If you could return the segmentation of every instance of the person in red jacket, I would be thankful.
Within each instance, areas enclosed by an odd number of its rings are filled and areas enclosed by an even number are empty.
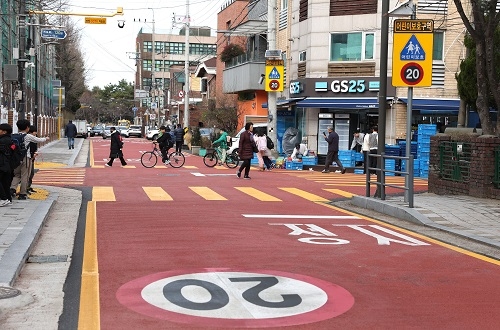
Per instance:
[[[248,122],[245,126],[245,131],[240,135],[239,144],[239,149],[238,153],[239,157],[243,162],[239,169],[237,173],[237,177],[240,178],[243,170],[245,170],[244,175],[244,179],[250,179],[249,175],[251,158],[253,158],[255,142],[253,136],[253,122]]]

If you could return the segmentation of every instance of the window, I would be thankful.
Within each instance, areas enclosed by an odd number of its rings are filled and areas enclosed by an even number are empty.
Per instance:
[[[143,70],[150,71],[152,71],[152,60],[148,60],[146,59],[144,60],[143,61]]]
[[[444,32],[440,31],[436,31],[434,32],[433,41],[433,60],[437,60],[441,61],[443,60],[443,56],[444,36]]]
[[[284,10],[288,8],[288,0],[281,0],[281,9]]]
[[[157,53],[161,53],[163,49],[164,45],[164,43],[162,42],[155,41],[155,52]]]
[[[184,54],[184,43],[174,42],[168,42],[163,46],[165,47],[164,51],[168,54]]]
[[[151,52],[152,50],[152,42],[150,41],[144,41],[143,44],[143,52]]]
[[[164,71],[163,65],[163,61],[161,60],[155,60],[155,70],[156,72],[163,71]]]
[[[300,0],[299,7],[299,22],[306,20],[308,17],[308,0]]]
[[[143,89],[144,89],[148,90],[152,83],[152,79],[150,78],[142,78],[142,83]]]
[[[306,51],[301,51],[299,54],[299,62],[305,62],[307,58],[306,57]]]
[[[199,55],[215,55],[216,53],[216,45],[214,44],[190,44],[189,49],[190,47],[190,54]]]
[[[370,60],[374,59],[374,33],[356,32],[358,33],[347,33],[331,34],[331,38],[330,61],[357,61]]]

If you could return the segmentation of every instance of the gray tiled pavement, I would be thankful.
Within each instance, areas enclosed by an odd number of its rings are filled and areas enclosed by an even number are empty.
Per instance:
[[[500,248],[500,200],[482,199],[465,196],[444,196],[426,193],[415,195],[413,210],[408,208],[401,197],[389,197],[385,201],[355,195],[350,202],[355,206],[371,209],[377,212],[422,225],[445,231],[483,243],[496,248]],[[49,197],[45,200],[31,200],[21,201],[15,200],[11,206],[0,207],[0,287],[12,287],[32,249],[54,202],[60,195],[49,187],[43,187],[49,191]],[[82,155],[78,155],[86,140],[80,139],[75,139],[75,150],[68,150],[66,139],[62,139],[50,143],[41,149],[45,162],[55,162],[78,167],[85,166],[87,146],[83,148]]]

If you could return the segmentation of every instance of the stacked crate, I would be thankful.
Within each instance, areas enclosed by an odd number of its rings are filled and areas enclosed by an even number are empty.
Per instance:
[[[353,150],[339,150],[338,155],[338,157],[344,167],[354,167],[355,165],[355,153],[357,153]]]
[[[294,161],[288,160],[287,159],[285,168],[288,170],[302,170],[303,168],[303,163],[302,161],[292,160]]]
[[[312,166],[318,165],[318,160],[316,156],[303,156],[302,161],[303,165]]]
[[[389,170],[399,171],[401,167],[400,164],[399,160],[391,159],[386,159],[385,162],[385,168]],[[385,154],[391,156],[400,156],[400,149],[399,145],[385,145]],[[387,172],[386,175],[389,176],[393,176],[396,174],[394,173]]]
[[[418,159],[414,159],[413,162],[413,173],[414,177],[419,177],[420,175],[420,160]],[[402,160],[401,163],[401,171],[405,172],[407,171],[406,164],[407,161],[406,160]]]
[[[427,178],[428,174],[430,154],[430,137],[436,134],[437,128],[435,124],[419,124],[418,127],[418,142],[417,157],[419,161],[419,176],[422,177]]]

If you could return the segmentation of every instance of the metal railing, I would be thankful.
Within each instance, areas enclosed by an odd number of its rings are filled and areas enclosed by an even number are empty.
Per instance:
[[[259,62],[265,63],[265,57],[263,53],[247,53],[243,54],[233,58],[225,63],[225,67],[226,69],[232,67],[242,64],[248,63],[251,62]]]
[[[367,163],[369,164],[365,164],[366,182],[366,197],[370,197],[370,185],[375,184],[380,190],[380,198],[385,201],[386,195],[385,188],[390,187],[400,189],[405,191],[405,202],[408,203],[410,208],[413,208],[414,204],[414,158],[412,154],[407,157],[386,155],[383,153],[381,154],[368,154]],[[387,159],[400,160],[405,160],[407,165],[406,166],[405,171],[399,171],[395,169],[386,169],[385,164]],[[386,173],[391,173],[398,174],[405,177],[405,182],[404,186],[386,183]],[[370,159],[374,157],[380,158],[380,168],[369,167]],[[372,181],[371,178],[370,170],[377,172],[377,180]],[[380,177],[380,181],[378,181],[378,177]]]
[[[494,177],[493,181],[494,185],[496,188],[500,188],[500,146],[497,146],[494,151]]]
[[[470,164],[472,149],[472,144],[469,143],[444,141],[439,144],[439,175],[441,179],[458,182],[469,182],[470,178]]]

